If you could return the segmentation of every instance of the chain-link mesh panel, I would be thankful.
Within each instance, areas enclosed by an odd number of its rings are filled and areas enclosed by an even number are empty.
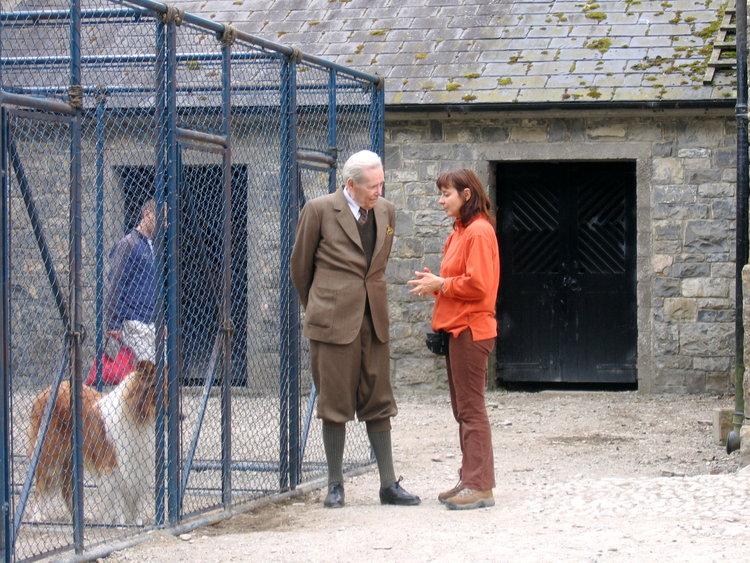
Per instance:
[[[182,455],[186,459],[195,443],[195,468],[203,469],[206,464],[221,459],[221,408],[220,397],[217,393],[207,397],[207,411],[201,425],[197,424],[201,406],[200,384],[209,386],[219,378],[221,339],[222,270],[224,265],[222,242],[222,231],[224,211],[222,155],[183,147],[181,153],[179,192],[179,265],[180,303],[179,326],[182,348]],[[182,499],[184,513],[189,514],[215,506],[221,501],[221,472],[209,467],[205,470],[192,472]]]
[[[151,415],[125,412],[116,404],[149,397],[135,389],[113,391],[112,370],[107,368],[105,356],[117,359],[124,335],[120,314],[132,299],[135,287],[145,288],[137,293],[152,294],[140,307],[153,307],[155,292],[153,273],[127,266],[135,228],[141,220],[141,206],[154,195],[154,169],[157,140],[154,107],[154,88],[156,81],[156,19],[141,9],[124,8],[105,1],[86,3],[81,29],[82,140],[76,149],[81,161],[81,284],[78,297],[81,304],[83,380],[88,384],[83,393],[83,460],[86,466],[83,485],[84,543],[89,546],[132,535],[137,528],[154,523],[154,430],[145,428],[135,435],[131,431]],[[26,464],[14,466],[14,485],[22,501],[30,463],[37,464],[35,480],[19,529],[14,551],[19,559],[52,552],[71,545],[74,536],[65,475],[71,471],[69,397],[69,380],[63,323],[57,319],[58,345],[38,343],[36,356],[55,355],[56,368],[46,367],[33,382],[38,398],[24,408],[26,424],[36,424],[41,413],[40,435],[46,439],[37,456],[21,439],[15,441],[24,450]],[[41,190],[58,215],[53,233],[42,236],[55,254],[65,240],[64,267],[57,266],[63,302],[69,300],[67,250],[70,185],[71,137],[69,131],[59,137],[60,150],[47,150],[54,135],[39,129],[28,134],[19,149],[32,167],[47,166],[46,174],[29,177],[30,191]],[[59,97],[59,82],[49,79],[50,72],[58,68],[42,57],[26,68],[35,78],[33,94],[43,97]],[[66,367],[49,422],[39,410],[50,395],[44,390],[59,372],[61,364]],[[22,357],[26,350],[13,343],[11,349],[21,368],[13,370],[13,384],[22,383],[21,373],[35,363]],[[41,25],[69,35],[69,20],[62,16]],[[134,355],[131,351],[119,370],[119,379],[134,369]],[[40,294],[52,287],[44,275],[35,278]],[[45,331],[36,328],[30,336],[53,338],[52,323]],[[64,72],[69,83],[69,42],[66,38]],[[24,225],[22,216],[10,218],[15,229]],[[58,467],[50,479],[46,466],[52,462]],[[12,242],[13,251],[25,252],[16,240]],[[54,190],[48,188],[53,179],[60,187]],[[25,331],[14,327],[13,333],[20,336]],[[47,318],[39,312],[37,323]],[[14,392],[14,403],[23,397]]]
[[[125,4],[118,8],[118,4],[105,0],[86,0],[82,9],[84,16],[81,21],[81,81],[87,96],[85,107],[96,107],[96,96],[106,95],[107,108],[150,108],[154,106],[154,90],[156,82],[157,36],[156,18],[149,12],[136,6]]]
[[[36,19],[23,12],[13,12],[13,2],[3,2],[0,6],[0,15],[2,23],[2,57],[0,57],[0,82],[3,90],[16,93],[67,99],[70,80],[70,31],[66,20],[54,17],[54,12],[67,9],[69,4],[68,0],[50,0],[43,3],[44,8],[36,12],[43,14]],[[27,3],[32,6],[36,3]]]
[[[155,311],[158,281],[153,240],[156,211],[154,201],[157,147],[160,141],[156,114],[153,110],[157,75],[157,18],[141,9],[130,5],[113,12],[116,5],[103,0],[92,0],[84,3],[84,13],[99,15],[82,18],[81,37],[83,104],[81,158],[81,224],[82,232],[81,283],[82,323],[88,335],[82,346],[83,382],[101,394],[97,399],[105,432],[98,433],[84,429],[84,446],[102,453],[101,469],[91,467],[92,461],[86,459],[84,504],[86,541],[88,545],[118,540],[155,523],[154,372],[140,372],[121,386],[116,385],[134,368],[137,360],[155,360]],[[110,365],[118,358],[125,364],[117,375]]]
[[[348,143],[343,146],[339,144],[340,134],[336,112],[331,110],[331,105],[337,102],[338,91],[332,89],[337,77],[332,77],[329,69],[301,62],[297,67],[297,137],[299,150],[323,154],[337,159],[340,167],[351,154],[360,150],[370,148],[370,144],[363,138],[361,144]],[[320,423],[313,418],[310,396],[313,388],[309,356],[309,343],[303,340],[299,391],[300,395],[299,416],[305,462],[302,466],[302,480],[312,479],[326,474],[325,458]],[[300,204],[329,192],[332,187],[330,180],[331,170],[314,162],[306,163],[302,160],[299,181]],[[348,429],[343,467],[350,468],[370,461],[370,450],[364,426],[359,424]],[[339,180],[334,186],[340,187],[343,183]]]
[[[216,39],[216,35],[207,30],[184,24],[178,28],[177,39],[177,61],[176,74],[177,86],[178,126],[203,132],[221,134],[222,72],[221,64],[222,60],[221,45]]]
[[[185,145],[180,151],[178,191],[179,208],[178,231],[178,278],[180,286],[179,326],[182,350],[181,361],[182,405],[184,416],[182,423],[182,511],[186,516],[221,504],[222,476],[219,463],[221,459],[221,426],[222,412],[220,395],[209,391],[217,384],[222,373],[222,281],[225,262],[222,237],[225,211],[223,156],[207,147]],[[177,92],[177,127],[218,135],[222,133],[222,58],[221,47],[213,33],[190,25],[178,27],[176,80]]]
[[[303,203],[339,185],[334,170],[351,152],[372,146],[374,96],[371,83],[325,67],[291,59],[287,50],[240,40],[231,43],[230,81],[224,80],[223,51],[214,23],[187,21],[171,10],[166,18],[132,2],[85,0],[82,4],[80,33],[81,83],[71,96],[71,38],[69,2],[46,3],[43,10],[10,13],[6,3],[0,9],[0,84],[4,93],[35,96],[34,106],[47,110],[9,109],[7,139],[2,148],[9,164],[10,316],[11,431],[11,513],[15,558],[34,558],[73,548],[88,549],[219,506],[275,493],[325,473],[325,458],[313,409],[308,344],[303,338],[288,271],[296,218]],[[72,514],[81,508],[71,491],[73,466],[70,356],[75,347],[65,336],[81,329],[81,403],[82,520],[78,526]],[[80,177],[80,283],[70,285],[72,179]],[[363,427],[349,433],[345,463],[349,468],[371,461]],[[73,327],[67,309],[72,299],[80,304],[80,328]],[[166,399],[163,376],[179,391],[171,404]],[[302,151],[325,157],[317,166],[297,157]],[[226,342],[231,342],[228,386],[224,386]],[[65,111],[44,100],[72,102],[75,108]],[[232,106],[222,107],[227,83]]]
[[[281,118],[279,110],[280,98],[281,59],[278,55],[255,48],[239,41],[233,48],[237,57],[232,66],[232,156],[236,171],[232,197],[234,222],[233,253],[233,291],[245,298],[232,300],[234,350],[233,361],[234,378],[232,416],[233,489],[237,498],[253,498],[280,488],[279,474],[281,419],[280,388],[280,273],[283,267],[280,252],[280,143]]]
[[[315,416],[314,410],[315,402],[315,391],[312,378],[310,359],[310,347],[308,339],[302,339],[299,388],[300,398],[299,413],[302,456],[303,462],[302,467],[301,480],[306,481],[327,474],[320,421]],[[300,175],[301,193],[306,201],[325,194],[329,192],[328,179],[329,173],[325,171],[319,171],[302,168]],[[367,441],[359,424],[353,427],[350,423],[346,436],[346,445],[344,461],[347,469],[352,458],[367,456],[366,447],[362,443]],[[304,312],[300,306],[300,317],[304,319]]]
[[[33,112],[24,117],[11,115],[9,121],[11,276],[11,315],[12,425],[13,461],[12,474],[13,500],[11,513],[16,519],[17,500],[24,490],[31,456],[38,437],[44,408],[52,387],[57,390],[57,383],[68,380],[69,369],[66,337],[68,314],[69,195],[70,185],[69,162],[69,125],[64,121],[53,121],[54,117]],[[36,490],[30,510],[24,517],[23,533],[16,539],[17,553],[26,557],[55,550],[71,544],[70,514],[67,509],[71,484],[70,441],[47,439],[37,474]],[[70,414],[57,423],[58,434],[69,438],[72,430]],[[53,523],[54,529],[33,527],[38,520]],[[70,397],[66,388],[59,393],[60,402]]]

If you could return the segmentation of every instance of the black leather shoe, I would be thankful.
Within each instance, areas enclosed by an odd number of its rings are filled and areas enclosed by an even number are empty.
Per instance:
[[[419,505],[422,502],[419,496],[408,493],[404,488],[400,486],[401,478],[400,479],[388,487],[381,488],[379,494],[381,504],[385,504],[407,506]]]
[[[333,483],[328,486],[328,492],[323,505],[328,508],[339,508],[344,506],[345,502],[345,496],[343,484],[339,483]]]

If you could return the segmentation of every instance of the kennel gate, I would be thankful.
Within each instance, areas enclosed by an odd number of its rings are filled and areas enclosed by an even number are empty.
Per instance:
[[[305,200],[336,189],[339,159],[364,147],[383,154],[383,81],[149,0],[74,0],[63,7],[51,0],[48,8],[25,9],[23,1],[0,10],[2,174],[2,272],[0,380],[3,387],[1,467],[4,476],[2,548],[5,560],[33,559],[72,550],[79,554],[155,527],[174,526],[185,518],[289,489],[326,473],[318,427],[310,425],[315,397],[300,329],[300,309],[287,272],[299,209]],[[157,373],[167,381],[168,407],[159,409],[154,424],[154,476],[142,521],[122,526],[101,517],[108,505],[90,478],[83,476],[81,402],[82,383],[91,368],[95,387],[103,390],[101,354],[107,343],[108,251],[136,223],[139,204],[153,196],[157,210],[153,247],[157,293],[155,312]],[[52,412],[47,408],[35,449],[24,436],[32,399],[47,386],[56,392],[63,380],[72,384],[73,515],[37,516],[26,511],[33,488],[31,478]],[[350,432],[345,462],[348,468],[372,462],[364,431]]]

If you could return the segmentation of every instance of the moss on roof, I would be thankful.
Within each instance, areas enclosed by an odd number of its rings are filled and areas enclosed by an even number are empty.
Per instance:
[[[240,29],[386,78],[386,103],[430,104],[448,100],[467,103],[507,101],[644,100],[722,99],[734,93],[734,70],[717,70],[712,84],[702,84],[713,41],[721,25],[728,0],[458,0],[434,5],[396,0],[243,0],[241,8],[225,0],[205,0],[197,6],[193,0],[173,0],[174,4],[205,15],[215,14],[215,21],[231,22]]]

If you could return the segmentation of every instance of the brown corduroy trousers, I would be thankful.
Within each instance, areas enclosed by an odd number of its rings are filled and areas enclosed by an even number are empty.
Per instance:
[[[494,464],[491,431],[485,404],[485,392],[488,356],[494,348],[494,339],[472,341],[471,329],[466,329],[456,337],[451,336],[449,342],[449,352],[446,360],[451,402],[454,416],[459,425],[459,434],[462,459],[460,477],[464,487],[484,491],[489,490],[495,487]]]

